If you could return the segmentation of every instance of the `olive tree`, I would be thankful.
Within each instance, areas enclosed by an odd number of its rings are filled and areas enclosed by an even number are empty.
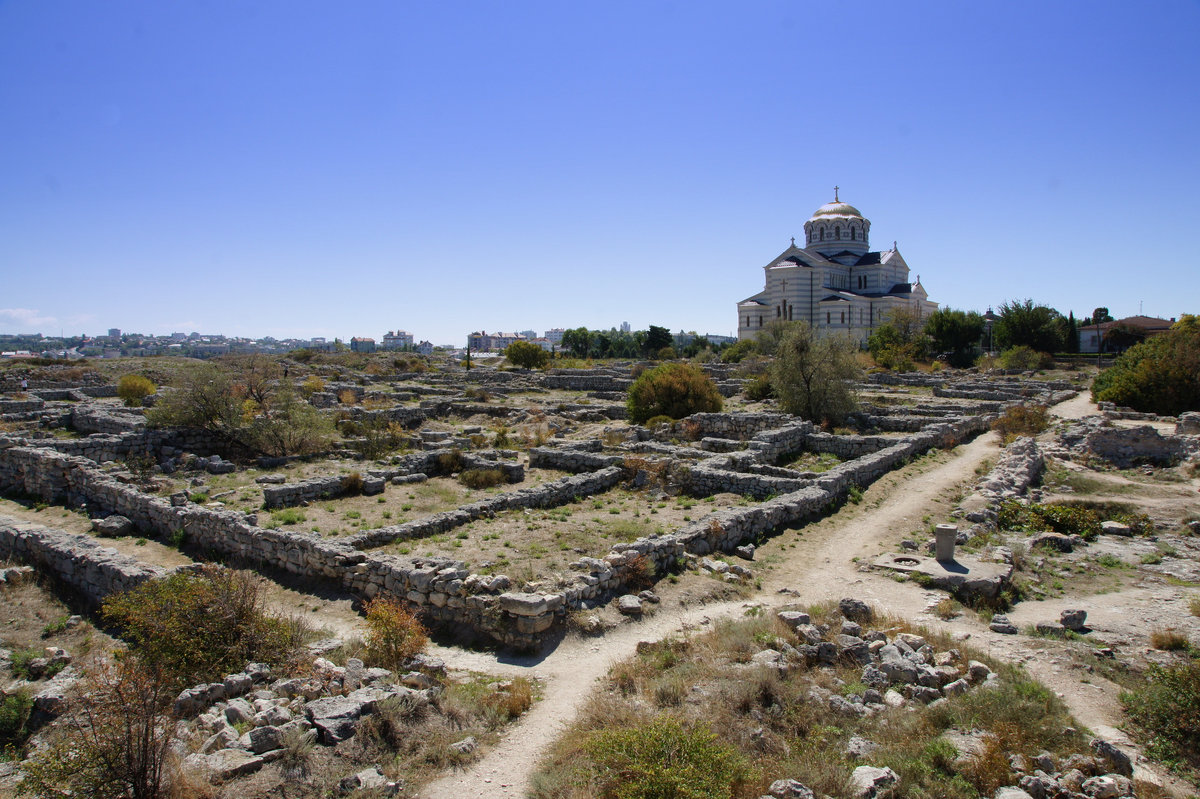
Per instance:
[[[775,359],[769,369],[769,378],[783,410],[814,422],[840,422],[854,409],[856,402],[853,382],[861,378],[863,372],[856,359],[857,345],[849,336],[838,334],[820,335],[804,321],[789,323],[779,341]]]

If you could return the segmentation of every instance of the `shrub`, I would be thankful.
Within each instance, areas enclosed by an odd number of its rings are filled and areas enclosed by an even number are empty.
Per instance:
[[[1156,649],[1167,651],[1186,651],[1189,647],[1189,641],[1187,635],[1173,628],[1167,627],[1156,627],[1151,630],[1149,637],[1151,645]]]
[[[271,524],[276,527],[297,524],[306,521],[306,516],[303,510],[295,508],[287,508],[271,512]]]
[[[300,390],[301,394],[306,398],[311,398],[313,394],[324,391],[326,384],[322,378],[316,375],[310,375],[301,383]]]
[[[721,410],[723,402],[715,384],[698,366],[686,363],[669,363],[648,370],[638,377],[630,387],[627,404],[631,423],[639,424],[658,415],[664,415],[676,419],[698,412],[715,412]]]
[[[1000,356],[1000,362],[1003,369],[1029,371],[1049,368],[1052,364],[1052,357],[1047,353],[1036,351],[1027,346],[1019,345],[1004,351]]]
[[[126,406],[133,407],[140,406],[144,397],[154,394],[158,387],[150,380],[144,376],[131,374],[122,376],[118,382],[117,393]]]
[[[140,661],[178,688],[218,679],[244,667],[248,661],[262,661],[284,668],[294,657],[299,644],[296,631],[283,619],[266,613],[263,580],[252,572],[230,570],[217,566],[206,566],[196,573],[177,573],[162,579],[150,580],[130,590],[107,598],[102,607],[102,617],[122,630],[122,636]]]
[[[452,474],[463,469],[462,452],[455,447],[448,452],[440,453],[437,458],[439,473],[444,474]]]
[[[1148,743],[1148,752],[1152,757],[1169,762],[1185,761],[1194,768],[1200,764],[1200,660],[1166,667],[1151,665],[1147,674],[1147,683],[1144,687],[1121,694],[1121,701],[1133,725]]]
[[[752,401],[760,401],[775,397],[774,390],[771,385],[768,375],[764,373],[760,373],[751,378],[745,385],[744,392],[747,398]]]
[[[338,392],[337,397],[340,404],[347,405],[356,405],[358,401],[357,393],[353,390],[348,388]]]
[[[1045,430],[1049,424],[1047,407],[1043,405],[1022,405],[1010,406],[992,425],[992,429],[999,432],[1005,444],[1009,443],[1019,436],[1036,436]]]
[[[0,749],[5,749],[12,746],[19,746],[24,740],[27,733],[26,726],[33,703],[32,698],[27,690],[19,689],[11,693],[0,694]]]
[[[504,350],[504,355],[510,363],[516,366],[529,369],[542,369],[549,363],[550,353],[536,344],[526,341],[515,341]]]
[[[24,793],[44,797],[88,796],[97,799],[155,799],[166,794],[166,769],[176,730],[169,713],[177,688],[162,680],[161,675],[130,659],[120,659],[113,663],[100,663],[88,671],[79,691],[67,705],[67,711],[53,728],[48,741],[23,766],[26,775],[20,787]]]
[[[754,776],[748,761],[738,752],[718,739],[717,735],[703,726],[689,729],[669,716],[661,715],[636,726],[597,732],[586,744],[587,753],[598,767],[598,795],[604,799],[656,799],[670,797],[678,799],[729,799]]]
[[[400,599],[388,597],[381,597],[368,602],[365,607],[367,630],[365,640],[367,657],[374,663],[384,668],[396,670],[402,667],[415,655],[422,651],[428,643],[427,632],[419,620]]]
[[[361,473],[357,471],[353,471],[348,474],[344,475],[341,481],[342,494],[353,495],[361,494],[363,489],[363,479]]]
[[[1141,411],[1167,415],[1176,415],[1182,412],[1200,410],[1200,318],[1185,314],[1169,330],[1133,347],[1118,357],[1113,366],[1101,373],[1093,383],[1092,394],[1094,400],[1111,402]]]
[[[1153,523],[1145,515],[1107,511],[1069,502],[1058,504],[1036,504],[1024,505],[1012,499],[1001,502],[996,523],[1003,529],[1037,532],[1049,530],[1068,535],[1077,534],[1088,540],[1094,539],[1102,530],[1102,522],[1109,519],[1129,524],[1133,532],[1140,535],[1148,533]]]
[[[506,479],[504,471],[500,469],[475,468],[459,472],[458,479],[463,485],[473,489],[481,489],[503,484]]]

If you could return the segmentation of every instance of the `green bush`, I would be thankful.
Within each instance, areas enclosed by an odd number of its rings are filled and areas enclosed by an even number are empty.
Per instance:
[[[1052,504],[1036,504],[1024,505],[1014,500],[1006,500],[999,508],[997,523],[1001,529],[1022,530],[1032,532],[1051,531],[1067,535],[1077,534],[1088,540],[1093,539],[1102,532],[1102,522],[1107,520],[1118,521],[1129,525],[1135,534],[1142,535],[1150,531],[1152,524],[1147,516],[1131,513],[1104,513],[1092,507],[1068,502]]]
[[[1018,405],[1008,408],[992,425],[992,429],[999,432],[1005,444],[1009,443],[1019,436],[1036,436],[1045,430],[1049,425],[1048,408],[1043,405]]]
[[[26,726],[33,703],[29,692],[24,690],[17,690],[12,693],[5,693],[0,696],[0,749],[22,744],[27,734]]]
[[[1122,694],[1121,700],[1134,727],[1148,743],[1148,753],[1154,758],[1176,765],[1186,765],[1193,769],[1200,767],[1200,662],[1192,662],[1165,667],[1151,665],[1147,674],[1147,683],[1144,687]]]
[[[750,764],[739,752],[719,740],[716,734],[704,727],[686,729],[679,721],[661,714],[647,722],[632,727],[599,731],[586,744],[586,752],[598,767],[598,796],[604,799],[731,799],[739,789],[755,777]]]
[[[699,412],[716,412],[721,410],[723,402],[715,384],[699,367],[688,363],[669,363],[648,370],[638,377],[630,387],[627,403],[631,423],[640,424],[655,416],[662,415],[677,419]]]
[[[752,401],[760,401],[775,397],[774,391],[767,374],[762,373],[754,376],[745,384],[744,392],[747,398]]]
[[[502,484],[506,481],[505,474],[502,469],[493,469],[477,468],[463,471],[457,476],[460,483],[469,488],[476,489],[487,488]]]
[[[150,380],[143,375],[123,375],[118,382],[117,393],[126,406],[133,407],[140,406],[144,397],[154,394],[157,390],[157,386]]]
[[[367,630],[365,641],[368,660],[382,667],[397,670],[405,666],[412,657],[423,650],[428,643],[428,634],[418,619],[401,600],[390,597],[381,597],[367,603],[365,607]]]
[[[1185,315],[1167,331],[1131,348],[1117,358],[1113,366],[1101,373],[1093,383],[1092,396],[1094,400],[1111,402],[1140,411],[1165,415],[1176,415],[1182,412],[1200,410],[1200,317]]]
[[[150,580],[130,590],[110,597],[102,606],[102,617],[122,630],[122,635],[140,661],[179,688],[219,679],[244,667],[248,661],[260,661],[284,668],[294,657],[299,643],[296,630],[288,621],[266,613],[263,580],[250,572],[234,571],[216,566],[206,566],[196,573],[177,573],[162,579]]]
[[[1052,358],[1048,353],[1036,351],[1027,346],[1019,345],[1011,348],[1003,352],[999,358],[1003,369],[1029,371],[1049,368],[1053,362]]]

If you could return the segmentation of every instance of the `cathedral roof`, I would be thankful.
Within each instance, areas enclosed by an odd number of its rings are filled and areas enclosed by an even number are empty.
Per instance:
[[[815,211],[812,218],[825,217],[856,218],[864,218],[859,210],[850,204],[838,201],[835,201],[822,206]]]

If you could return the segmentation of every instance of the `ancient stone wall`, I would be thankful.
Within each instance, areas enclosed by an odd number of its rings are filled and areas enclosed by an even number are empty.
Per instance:
[[[98,603],[111,594],[130,589],[146,580],[166,575],[168,571],[160,567],[144,564],[113,549],[104,547],[88,536],[74,534],[20,521],[6,516],[0,516],[0,558],[19,560],[34,566],[72,587],[90,602]]]

